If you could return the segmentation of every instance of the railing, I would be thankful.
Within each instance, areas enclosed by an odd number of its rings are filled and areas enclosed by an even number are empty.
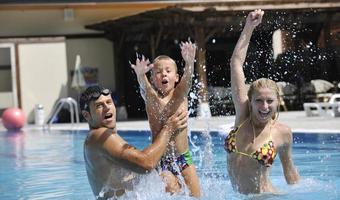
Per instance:
[[[64,106],[68,104],[67,108],[69,108],[70,114],[70,119],[72,124],[77,123],[79,123],[79,114],[77,102],[73,98],[69,97],[65,98],[60,98],[54,106],[49,117],[47,119],[46,124],[51,125],[56,117]]]

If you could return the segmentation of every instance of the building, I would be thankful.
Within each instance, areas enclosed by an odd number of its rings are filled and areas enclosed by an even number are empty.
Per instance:
[[[151,58],[159,54],[167,54],[180,60],[177,43],[190,37],[199,44],[198,59],[196,69],[197,79],[204,85],[196,90],[200,103],[211,103],[209,88],[228,87],[229,82],[228,61],[240,32],[244,18],[249,11],[257,8],[266,9],[268,20],[254,36],[254,47],[267,47],[260,56],[255,51],[248,56],[256,62],[249,72],[254,79],[260,76],[267,76],[279,81],[285,81],[300,84],[312,79],[321,78],[336,82],[340,81],[340,61],[338,52],[340,47],[340,1],[336,0],[315,1],[311,0],[276,0],[254,1],[245,0],[235,1],[226,0],[216,1],[199,0],[179,1],[94,1],[80,0],[76,1],[56,0],[47,1],[37,0],[25,1],[5,0],[0,3],[0,79],[1,108],[11,106],[17,106],[23,109],[32,123],[34,106],[39,103],[45,105],[45,110],[48,114],[57,99],[69,96],[76,98],[78,91],[71,87],[71,74],[74,69],[76,55],[80,55],[86,78],[89,84],[98,82],[116,92],[120,104],[126,107],[130,118],[145,118],[144,105],[138,94],[137,83],[127,61],[134,59],[136,52],[145,54]],[[232,107],[222,107],[226,112],[217,114],[232,114]],[[268,69],[264,64],[270,64],[273,68]],[[301,104],[302,98],[294,103]],[[272,40],[274,31],[276,39]],[[223,103],[228,104],[226,99]]]

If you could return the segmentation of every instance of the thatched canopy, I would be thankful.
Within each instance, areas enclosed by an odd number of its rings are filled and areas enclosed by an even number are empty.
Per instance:
[[[242,23],[246,15],[249,11],[231,10],[222,10],[215,6],[207,7],[198,11],[195,9],[182,8],[179,6],[145,12],[135,15],[113,20],[108,20],[85,26],[85,28],[103,31],[107,33],[107,37],[113,41],[127,40],[132,41],[149,41],[153,38],[157,48],[157,43],[161,38],[159,37],[179,39],[189,37],[194,38],[197,33],[194,31],[199,27],[203,29],[207,38],[213,35],[216,36],[229,37],[239,33],[242,27]],[[312,9],[308,8],[283,10],[266,10],[267,23],[261,27],[269,30],[273,30],[279,28],[287,29],[295,24],[302,29],[305,24],[318,24],[328,21],[340,21],[340,6],[333,8],[318,8]]]
[[[117,33],[125,33],[135,34],[137,39],[139,34],[141,38],[146,37],[145,32],[157,32],[161,29],[164,30],[164,34],[174,34],[179,37],[182,34],[194,33],[194,27],[200,26],[204,26],[208,30],[219,28],[224,26],[227,24],[236,24],[240,23],[234,19],[238,13],[234,12],[216,12],[216,10],[210,10],[208,9],[202,12],[194,12],[185,10],[181,8],[173,7],[169,8],[162,9],[146,12],[136,15],[115,20],[109,20],[102,22],[86,26],[86,27],[90,29],[101,30],[114,34],[113,41]]]
[[[205,86],[198,92],[203,101],[208,101],[207,87],[211,85],[220,86],[226,86],[230,81],[228,64],[231,54],[249,10],[229,9],[223,4],[206,5],[192,4],[191,6],[178,5],[156,10],[149,11],[132,16],[100,22],[86,26],[86,28],[103,31],[110,40],[114,41],[115,49],[119,50],[115,56],[118,73],[123,75],[121,79],[122,84],[120,86],[122,91],[133,91],[128,96],[135,95],[137,89],[128,89],[127,77],[134,79],[134,75],[127,66],[127,61],[132,59],[138,50],[152,58],[161,53],[171,53],[179,50],[174,47],[179,41],[185,40],[189,37],[198,44],[199,49],[196,66],[196,71],[199,81]],[[273,9],[281,3],[286,1],[275,1],[275,6],[267,10],[263,22],[254,34],[254,38],[264,51],[262,55],[249,54],[250,60],[254,58],[254,69],[248,77],[271,76],[267,73],[277,73],[266,66],[269,65],[279,65],[277,70],[284,68],[292,74],[301,71],[302,67],[307,68],[318,63],[300,63],[299,59],[295,63],[287,65],[285,59],[274,63],[270,58],[272,47],[272,34],[276,29],[286,30],[289,38],[292,51],[303,52],[304,56],[311,56],[299,49],[301,45],[310,41],[315,45],[321,41],[325,46],[333,45],[328,34],[332,24],[340,24],[340,7],[321,7],[312,9],[304,7],[300,8],[297,3],[296,8],[284,9]],[[294,81],[298,79],[289,73],[280,75],[277,81]],[[306,79],[315,78],[314,71],[308,70]],[[236,6],[241,6],[240,2],[235,2]],[[296,56],[297,52],[293,52],[292,57]],[[214,71],[213,75],[209,76],[210,71]],[[255,2],[253,7],[257,6]]]

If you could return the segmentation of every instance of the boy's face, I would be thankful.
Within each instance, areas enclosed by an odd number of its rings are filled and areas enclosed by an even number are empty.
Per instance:
[[[165,95],[175,88],[175,84],[177,83],[179,79],[179,75],[177,74],[177,70],[175,65],[174,65],[173,61],[165,59],[162,59],[153,64],[155,65],[154,66],[152,70],[152,80],[154,85],[158,91]]]
[[[97,100],[89,102],[89,111],[88,116],[85,116],[85,117],[89,123],[92,128],[97,128],[101,127],[112,128],[112,129],[116,127],[116,110],[115,106],[111,97],[111,95],[100,95],[100,96]]]

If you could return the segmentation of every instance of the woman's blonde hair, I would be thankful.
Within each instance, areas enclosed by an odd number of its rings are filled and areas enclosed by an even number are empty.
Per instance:
[[[250,101],[252,98],[252,96],[255,90],[257,91],[262,88],[267,88],[273,90],[275,92],[278,102],[280,98],[279,89],[279,88],[275,81],[265,78],[261,78],[256,80],[250,85],[250,86],[247,94]]]

